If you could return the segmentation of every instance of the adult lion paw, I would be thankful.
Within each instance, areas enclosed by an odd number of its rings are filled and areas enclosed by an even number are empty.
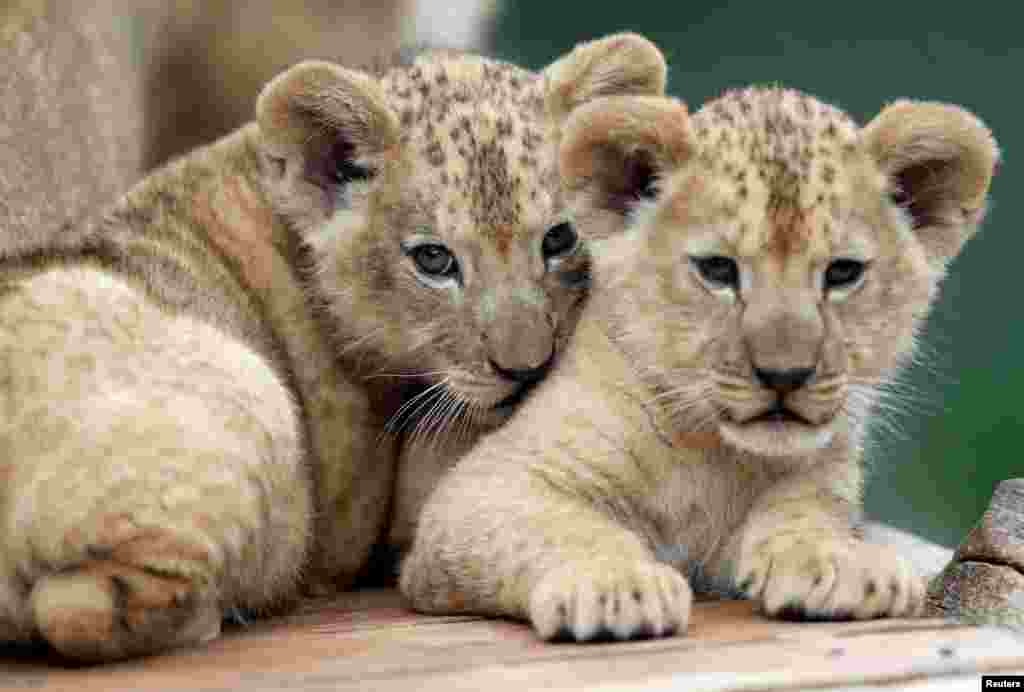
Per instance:
[[[570,563],[547,574],[533,589],[530,597],[529,614],[535,630],[544,639],[564,638],[579,641],[609,638],[624,639],[669,636],[685,628],[688,620],[692,594],[686,579],[674,568],[654,562],[625,564],[604,561],[594,564]]]
[[[738,570],[740,588],[751,598],[760,600],[764,613],[787,618],[838,620],[871,618],[885,616],[911,616],[921,613],[926,585],[906,561],[887,546],[868,544],[851,539],[787,539],[767,540],[743,557]]]

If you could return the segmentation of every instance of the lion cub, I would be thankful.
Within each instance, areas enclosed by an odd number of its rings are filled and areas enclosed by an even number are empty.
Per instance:
[[[833,619],[915,614],[922,604],[923,586],[902,558],[883,546],[862,543],[855,528],[862,487],[861,444],[877,393],[908,356],[946,267],[982,219],[998,151],[989,131],[974,116],[952,105],[906,101],[891,104],[863,129],[833,107],[796,91],[754,88],[728,93],[691,117],[678,101],[620,96],[587,104],[571,116],[563,133],[560,170],[574,220],[582,232],[611,237],[595,245],[595,290],[562,363],[508,425],[480,443],[443,482],[424,510],[412,552],[403,565],[401,587],[418,609],[430,612],[471,611],[530,619],[539,636],[576,638],[664,636],[686,628],[692,586],[743,592],[770,614]]]
[[[99,222],[0,242],[0,642],[44,638],[67,656],[97,660],[143,654],[217,637],[223,611],[238,607],[264,611],[294,596],[298,585],[348,585],[385,529],[400,448],[406,475],[416,475],[417,444],[455,439],[459,445],[504,420],[546,372],[571,333],[588,287],[589,256],[565,216],[555,171],[558,125],[575,106],[608,93],[662,93],[666,68],[660,52],[641,36],[619,35],[580,46],[540,74],[476,56],[433,52],[374,76],[318,61],[300,64],[272,81],[258,98],[257,121],[147,177]],[[438,465],[424,463],[427,482]]]

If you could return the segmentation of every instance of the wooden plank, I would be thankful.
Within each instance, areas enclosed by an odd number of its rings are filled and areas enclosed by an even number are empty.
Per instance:
[[[848,686],[938,679],[986,670],[1024,669],[1024,635],[1004,629],[954,625],[940,620],[883,620],[859,623],[787,623],[758,616],[747,601],[696,603],[687,636],[641,642],[578,645],[542,643],[521,623],[472,617],[428,617],[407,610],[395,592],[369,591],[313,603],[288,616],[229,629],[222,638],[205,647],[106,666],[75,669],[60,668],[42,655],[0,659],[0,689],[72,690],[86,692],[126,689],[175,690],[366,690],[505,690],[554,689],[558,690],[777,689],[812,686]]]

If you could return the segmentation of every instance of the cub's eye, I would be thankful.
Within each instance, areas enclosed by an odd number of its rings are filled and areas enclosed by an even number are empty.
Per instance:
[[[547,231],[542,241],[542,251],[545,259],[564,254],[574,248],[577,242],[577,235],[571,224],[567,222],[563,222],[554,226]]]
[[[410,254],[420,271],[428,275],[436,277],[444,277],[453,276],[458,273],[458,265],[452,253],[442,245],[436,244],[423,244],[411,250]]]
[[[739,288],[739,268],[734,259],[725,256],[711,255],[709,256],[691,257],[690,261],[704,280],[713,285],[722,287]]]
[[[829,264],[824,275],[824,285],[826,290],[849,288],[858,282],[863,275],[866,267],[865,262],[852,259],[836,259]]]
[[[345,185],[353,181],[364,181],[373,177],[374,173],[372,169],[362,166],[356,164],[350,160],[342,158],[337,160],[331,173],[334,182],[340,185]]]

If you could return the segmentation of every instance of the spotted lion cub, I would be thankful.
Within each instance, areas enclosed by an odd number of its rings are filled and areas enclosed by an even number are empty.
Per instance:
[[[298,587],[348,586],[386,527],[399,453],[403,453],[403,477],[417,474],[419,437],[463,443],[505,419],[543,376],[571,333],[588,288],[589,255],[566,220],[555,171],[558,128],[567,113],[596,95],[662,92],[665,70],[661,52],[639,35],[619,35],[580,46],[539,74],[477,56],[433,52],[375,75],[320,62],[301,63],[269,83],[258,100],[257,121],[147,177],[98,222],[0,242],[0,642],[44,639],[68,656],[100,661],[199,643],[218,636],[223,612],[240,607],[264,612],[294,597]],[[477,415],[459,420],[454,402]],[[427,421],[403,430],[396,420]],[[438,466],[424,463],[426,482]],[[445,391],[441,405],[426,395]]]
[[[830,619],[912,615],[922,605],[923,585],[900,556],[883,546],[861,542],[855,528],[862,487],[861,445],[879,389],[906,360],[947,265],[981,222],[998,150],[989,132],[972,114],[952,105],[906,101],[893,103],[862,129],[837,109],[796,91],[754,88],[728,93],[689,118],[683,104],[662,98],[615,97],[588,104],[572,115],[563,135],[560,170],[574,218],[582,232],[611,236],[595,250],[595,289],[566,358],[517,416],[463,459],[428,502],[400,584],[417,608],[430,612],[471,611],[530,619],[539,636],[574,638],[664,636],[686,627],[693,586],[742,591],[770,614]]]

